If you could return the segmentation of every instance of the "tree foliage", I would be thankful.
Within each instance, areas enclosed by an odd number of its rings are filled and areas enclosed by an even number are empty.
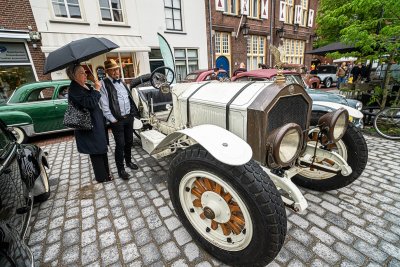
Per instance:
[[[320,0],[317,21],[317,33],[320,38],[317,43],[318,46],[325,45],[332,42],[340,41],[345,44],[355,46],[358,50],[344,56],[351,55],[367,59],[384,59],[388,62],[383,89],[383,99],[381,109],[386,105],[386,98],[389,92],[390,71],[391,65],[400,59],[400,0]],[[330,54],[331,57],[339,57],[344,55],[339,53]]]

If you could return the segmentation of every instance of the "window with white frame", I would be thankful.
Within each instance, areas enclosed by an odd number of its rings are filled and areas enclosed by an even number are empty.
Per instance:
[[[199,66],[198,65],[198,50],[196,49],[180,48],[175,48],[174,51],[176,70],[176,77],[178,82],[185,78],[187,74],[192,72],[196,70],[198,70]]]
[[[307,26],[308,18],[308,0],[301,0],[301,8],[302,8],[301,12],[302,14],[300,22],[300,26],[304,26],[305,27]]]
[[[258,69],[258,65],[260,64],[264,64],[265,55],[266,47],[265,49],[266,42],[266,38],[262,36],[252,35],[250,35],[247,42],[247,69],[249,70],[253,70]]]
[[[285,19],[285,23],[292,24],[293,24],[294,18],[294,0],[286,0],[286,10]]]
[[[123,13],[121,4],[121,0],[99,0],[101,16],[103,21],[122,22],[124,21],[123,17]]]
[[[250,3],[250,15],[248,16],[255,18],[259,18],[260,2],[259,0],[251,0]]]
[[[230,55],[230,33],[222,32],[216,32],[215,35],[215,52],[217,56],[220,55]]]
[[[182,31],[182,18],[181,5],[181,1],[179,0],[164,0],[165,17],[166,21],[166,27],[169,31],[170,30]]]
[[[304,57],[305,41],[292,39],[283,39],[283,42],[285,54],[285,63],[294,64],[304,64]]]
[[[79,4],[79,0],[52,0],[52,4],[55,17],[69,18],[76,19],[80,19],[82,18]]]
[[[225,4],[225,9],[224,11],[228,13],[237,15],[238,13],[239,8],[239,4],[240,0],[224,0]]]

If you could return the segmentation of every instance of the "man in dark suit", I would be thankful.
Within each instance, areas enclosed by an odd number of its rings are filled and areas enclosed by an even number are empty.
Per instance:
[[[133,142],[133,125],[134,117],[140,115],[128,88],[124,82],[120,78],[120,66],[112,59],[104,62],[107,78],[103,79],[101,90],[101,104],[104,116],[111,124],[111,129],[116,143],[115,150],[115,159],[119,176],[123,179],[127,180],[131,177],[126,171],[124,167],[124,158],[126,166],[134,170],[138,169],[138,166],[132,162],[131,153],[131,149]]]

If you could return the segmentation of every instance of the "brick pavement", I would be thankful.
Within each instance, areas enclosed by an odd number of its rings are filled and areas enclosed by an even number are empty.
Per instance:
[[[47,145],[42,148],[49,153],[50,170],[51,198],[46,202],[34,207],[28,243],[33,251],[37,266],[218,266],[222,265],[199,247],[183,227],[174,213],[166,185],[166,173],[168,169],[168,160],[156,161],[136,145],[133,156],[140,168],[128,182],[119,179],[105,184],[95,184],[88,156],[79,154],[72,139]],[[295,214],[288,210],[288,232],[284,246],[278,256],[269,266],[400,266],[400,143],[366,135],[370,155],[367,168],[361,177],[352,184],[342,189],[321,193],[305,189],[301,189],[310,204],[305,214]],[[113,156],[110,151],[109,157],[113,174],[117,177]]]

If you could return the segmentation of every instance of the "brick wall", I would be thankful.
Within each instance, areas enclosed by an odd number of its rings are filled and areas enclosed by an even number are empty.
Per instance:
[[[29,0],[0,0],[0,27],[9,30],[28,30],[28,26],[32,26],[32,31],[37,31],[36,24],[33,15]],[[43,75],[43,69],[45,58],[44,54],[41,50],[41,41],[36,42],[37,47],[35,49],[32,42],[28,42],[29,51],[32,57],[33,63],[37,73],[39,80],[51,80],[50,75]]]
[[[275,8],[273,16],[271,13],[272,9],[271,2],[275,0],[269,0],[269,12],[268,19],[253,19],[249,17],[247,19],[247,24],[250,28],[249,35],[269,36],[267,42],[267,49],[265,52],[265,64],[269,65],[269,52],[268,47],[270,43],[271,34],[270,27],[270,22],[272,18],[274,22],[274,26],[272,30],[272,40],[274,45],[278,47],[282,43],[280,38],[276,34],[276,29],[280,28],[282,24],[279,20],[279,1],[275,1]],[[215,0],[211,0],[212,31],[222,32],[237,33],[241,15],[231,15],[215,10]],[[285,33],[285,38],[301,40],[306,42],[305,51],[309,51],[312,50],[312,40],[310,40],[310,35],[314,34],[316,19],[316,15],[318,3],[317,0],[309,0],[309,7],[315,11],[314,18],[313,27],[309,28],[300,26],[298,31],[294,33],[293,25],[284,25]],[[240,31],[237,38],[231,35],[231,68],[232,70],[236,69],[235,63],[246,62],[247,60],[247,55],[246,40]],[[205,0],[207,24],[207,35],[209,39],[210,34],[209,23],[209,13],[208,9],[209,0]],[[308,67],[311,63],[312,55],[305,54],[304,61],[304,65]],[[209,56],[209,68],[215,65],[215,50],[213,47],[214,55],[214,64],[211,60]],[[300,0],[295,0],[293,5],[301,5]],[[208,51],[210,51],[209,47],[210,43],[208,39]],[[212,43],[214,47],[214,38],[213,36]]]

